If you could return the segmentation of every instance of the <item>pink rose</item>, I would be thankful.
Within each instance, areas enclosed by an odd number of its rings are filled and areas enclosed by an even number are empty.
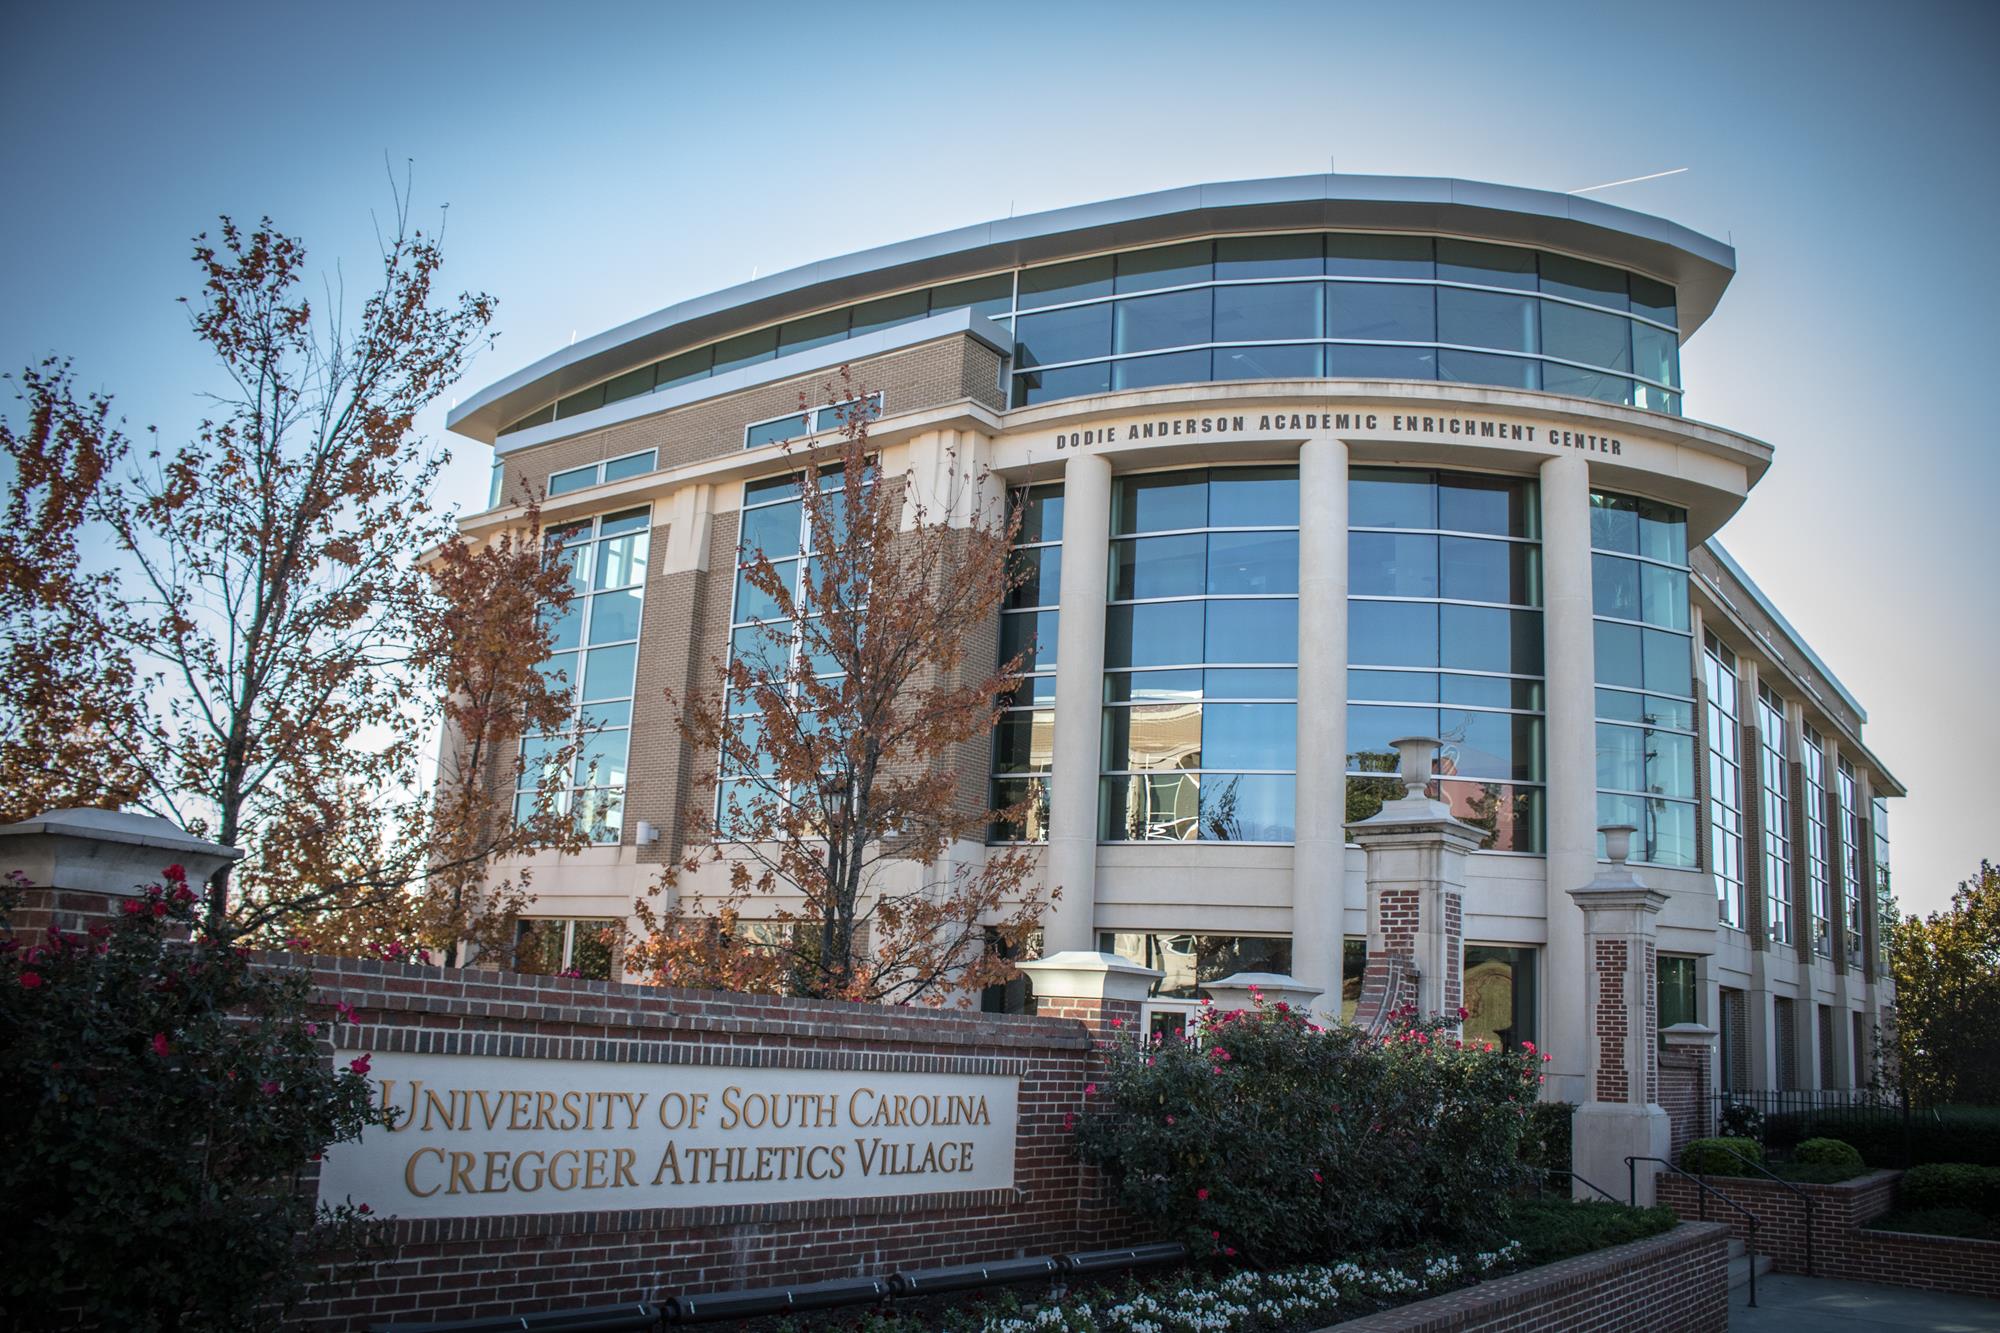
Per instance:
[[[42,984],[42,977],[35,971],[25,971],[20,974],[19,983],[23,989],[32,989],[39,988]]]
[[[1201,1201],[1206,1201],[1210,1196],[1210,1191],[1204,1187],[1197,1190],[1197,1198]]]
[[[351,1072],[364,1077],[370,1072],[372,1053],[366,1053],[350,1062],[348,1067]]]
[[[152,1049],[157,1056],[164,1058],[168,1056],[170,1048],[168,1039],[165,1033],[157,1032],[152,1036],[151,1043]]]

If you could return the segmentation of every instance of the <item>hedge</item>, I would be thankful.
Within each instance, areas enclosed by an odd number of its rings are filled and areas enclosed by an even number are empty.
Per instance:
[[[1904,1113],[1893,1107],[1855,1108],[1830,1107],[1768,1116],[1762,1141],[1772,1148],[1782,1149],[1816,1137],[1831,1136],[1854,1146],[1868,1166],[1893,1168],[1943,1162],[2000,1166],[2000,1107],[1951,1106],[1911,1111],[1906,1127]]]
[[[1916,1166],[1905,1173],[1899,1185],[1898,1201],[1901,1208],[1910,1210],[1963,1209],[2000,1217],[2000,1168],[1964,1163],[1936,1163]]]
[[[1722,1176],[1751,1176],[1759,1174],[1739,1157],[1761,1165],[1763,1158],[1761,1146],[1752,1139],[1714,1137],[1692,1140],[1682,1151],[1679,1164],[1682,1170],[1699,1174]]]

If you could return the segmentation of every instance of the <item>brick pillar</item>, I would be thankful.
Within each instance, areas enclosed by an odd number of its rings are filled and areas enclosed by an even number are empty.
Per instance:
[[[1657,985],[1656,920],[1668,896],[1641,883],[1626,866],[1631,826],[1604,827],[1610,863],[1587,884],[1568,892],[1584,911],[1587,973],[1585,1014],[1589,1050],[1585,1082],[1587,1098],[1573,1119],[1573,1171],[1615,1195],[1631,1178],[1639,1205],[1652,1204],[1657,1165],[1638,1162],[1636,1176],[1629,1176],[1626,1157],[1667,1158],[1671,1140],[1671,1122],[1659,1103],[1659,1071],[1656,1047]],[[1591,1197],[1586,1186],[1574,1185],[1575,1198]]]
[[[1715,1029],[1690,1021],[1662,1029],[1660,1035],[1663,1046],[1660,1056],[1660,1103],[1668,1112],[1671,1128],[1671,1152],[1675,1155],[1693,1138],[1713,1135],[1716,1082],[1715,1055],[1719,1036]]]
[[[189,836],[166,818],[92,808],[54,811],[0,828],[0,876],[18,872],[29,885],[13,923],[15,935],[26,945],[39,941],[52,925],[69,933],[118,914],[122,900],[140,895],[146,887],[161,882],[165,868],[178,863],[185,869],[190,887],[198,889],[221,867],[242,857],[244,851]]]
[[[1018,965],[1031,978],[1038,1016],[1072,1019],[1090,1030],[1100,1052],[1119,1041],[1140,1041],[1142,1006],[1152,986],[1164,973],[1111,954],[1082,951],[1065,951]],[[1109,1183],[1099,1170],[1074,1162],[1075,1177],[1070,1196],[1075,1212],[1070,1239],[1051,1235],[1051,1245],[1070,1244],[1091,1248],[1128,1242],[1126,1217],[1112,1203]],[[1082,1082],[1060,1093],[1081,1112],[1085,1099]],[[1085,1077],[1093,1079],[1100,1074],[1100,1061],[1093,1057]]]
[[[1349,835],[1365,852],[1369,935],[1368,954],[1355,1023],[1379,1031],[1397,1008],[1414,1003],[1422,1015],[1443,1014],[1455,1024],[1462,1001],[1462,931],[1466,859],[1485,836],[1483,830],[1455,818],[1446,805],[1423,794],[1440,742],[1433,738],[1406,738],[1395,741],[1404,796],[1386,803],[1374,817],[1348,826]]]

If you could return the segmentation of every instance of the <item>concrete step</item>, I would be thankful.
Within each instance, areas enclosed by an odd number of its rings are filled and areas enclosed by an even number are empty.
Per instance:
[[[1736,1255],[1729,1260],[1729,1286],[1732,1291],[1747,1284],[1750,1279],[1750,1263],[1747,1255]],[[1756,1260],[1756,1273],[1760,1277],[1770,1272],[1774,1263],[1770,1256],[1760,1254]]]
[[[1732,1261],[1744,1256],[1747,1249],[1744,1239],[1732,1237],[1728,1242],[1727,1257]]]

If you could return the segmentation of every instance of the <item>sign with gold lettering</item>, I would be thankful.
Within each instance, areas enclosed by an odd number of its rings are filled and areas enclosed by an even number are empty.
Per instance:
[[[376,1215],[451,1217],[914,1195],[1012,1186],[1019,1080],[1013,1076],[770,1069],[383,1053],[373,1057],[372,1074],[392,1122],[328,1151],[321,1171],[321,1199],[367,1203]]]

